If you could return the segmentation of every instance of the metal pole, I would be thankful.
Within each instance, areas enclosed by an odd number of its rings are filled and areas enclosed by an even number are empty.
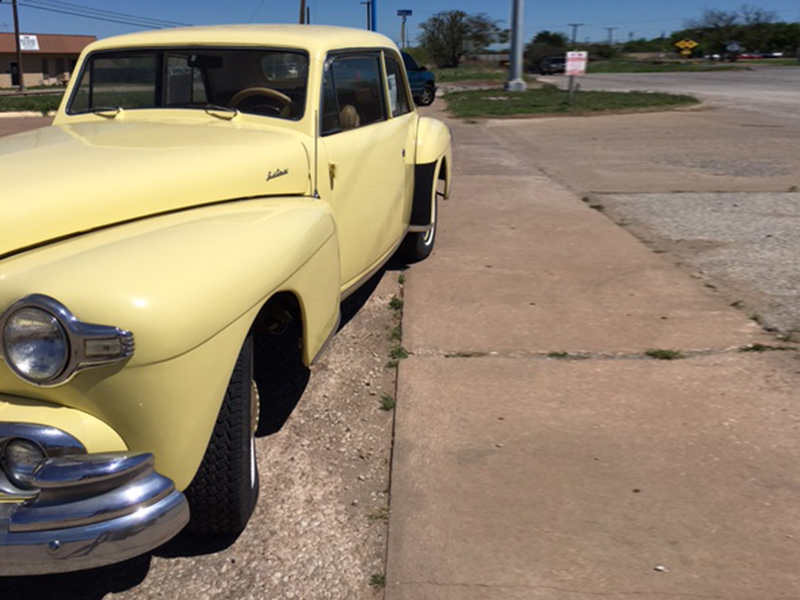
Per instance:
[[[606,27],[608,28],[603,28],[608,31],[608,43],[609,45],[613,45],[613,31],[619,28],[617,27]]]
[[[403,49],[404,50],[406,45],[405,41],[406,21],[406,15],[402,16],[401,29],[401,49]]]
[[[377,0],[371,0],[371,31],[377,31]]]
[[[305,22],[306,10],[306,0],[301,0],[300,4],[299,23],[300,24],[304,24]]]
[[[22,57],[20,37],[18,13],[17,8],[17,0],[12,0],[13,15],[15,35],[16,45],[16,50],[19,91],[23,93],[26,89],[24,81],[24,73],[22,61]]]
[[[367,18],[366,25],[367,29],[370,30],[371,26],[371,0],[366,0],[368,1],[364,1],[360,2],[361,5],[365,5],[366,7],[366,20]]]
[[[572,105],[574,101],[575,77],[574,74],[569,76],[568,91],[568,101],[569,105]],[[576,49],[577,32],[579,27],[585,25],[582,23],[571,23],[567,25],[572,28],[571,45],[572,50]]]
[[[522,77],[523,55],[524,42],[523,37],[523,0],[513,0],[512,9],[512,28],[511,63],[509,76],[509,80],[506,87],[507,90],[521,92],[526,90],[526,83]]]

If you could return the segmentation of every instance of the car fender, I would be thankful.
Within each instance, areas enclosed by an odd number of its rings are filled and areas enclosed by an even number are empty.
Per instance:
[[[418,124],[416,146],[415,166],[421,167],[432,163],[438,165],[434,172],[440,172],[439,177],[445,180],[444,197],[449,199],[452,161],[451,134],[449,128],[439,120],[427,117],[421,117]],[[444,169],[442,173],[438,167],[444,162]]]
[[[81,411],[109,425],[132,451],[153,452],[157,470],[174,481],[179,490],[187,487],[200,464],[242,342],[263,305],[277,292],[293,293],[302,311],[304,361],[309,364],[335,330],[339,315],[339,256],[334,224],[326,204],[311,199],[287,198],[231,203],[148,220],[68,240],[3,261],[0,271],[0,306],[5,307],[23,295],[39,293],[55,297],[85,322],[118,326],[134,332],[137,353],[126,363],[82,371],[65,384],[55,387],[35,387],[19,379],[0,360],[0,387],[9,397],[25,398]],[[79,440],[83,436],[71,426]]]

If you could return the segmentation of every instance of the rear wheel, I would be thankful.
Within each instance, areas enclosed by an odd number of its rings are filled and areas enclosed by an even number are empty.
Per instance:
[[[418,232],[408,232],[400,247],[399,252],[403,259],[408,262],[418,262],[427,258],[432,252],[435,243],[438,217],[438,196],[442,194],[442,189],[444,185],[444,181],[439,179],[435,179],[432,186],[431,226],[429,230]],[[435,173],[434,177],[438,177]]]
[[[435,93],[434,86],[428,82],[425,86],[421,94],[420,93],[418,104],[422,106],[428,106],[432,104],[435,98]]]
[[[258,477],[255,447],[255,431],[258,420],[259,396],[253,377],[253,340],[251,332],[244,342],[231,378],[206,452],[196,475],[186,492],[191,511],[190,531],[203,534],[232,534],[242,532],[255,507],[258,494]]]

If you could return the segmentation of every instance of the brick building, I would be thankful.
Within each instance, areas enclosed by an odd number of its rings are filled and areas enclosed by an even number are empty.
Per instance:
[[[26,86],[54,85],[65,81],[73,69],[81,52],[87,45],[96,40],[96,36],[45,34],[20,34],[24,77]],[[0,88],[10,88],[18,85],[16,44],[14,33],[0,33]]]

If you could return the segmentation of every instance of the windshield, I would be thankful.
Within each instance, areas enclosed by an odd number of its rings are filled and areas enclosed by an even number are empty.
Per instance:
[[[295,120],[302,118],[306,99],[308,57],[304,53],[288,50],[191,48],[183,49],[172,48],[163,50],[137,50],[93,53],[86,61],[67,110],[68,114],[76,114],[124,109],[177,108],[239,112]]]

